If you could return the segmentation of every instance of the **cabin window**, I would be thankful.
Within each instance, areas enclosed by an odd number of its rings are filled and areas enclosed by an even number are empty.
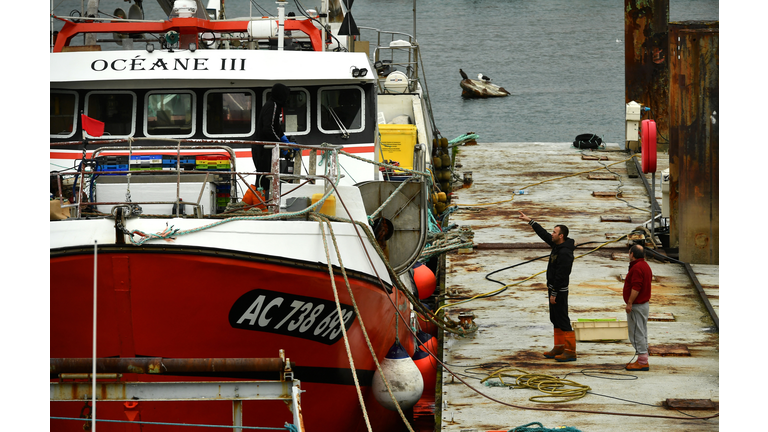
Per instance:
[[[287,136],[298,135],[304,135],[309,133],[309,123],[310,125],[308,104],[309,100],[309,92],[304,89],[300,89],[292,88],[286,105],[283,109],[283,127],[284,131]],[[271,89],[264,92],[262,106],[266,101],[271,94]]]
[[[136,95],[130,92],[91,92],[86,95],[85,102],[85,115],[89,117],[104,123],[104,132],[103,136],[120,137],[131,136],[134,132],[134,116],[136,104]]]
[[[255,113],[253,107],[255,95],[252,91],[246,90],[238,91],[210,91],[206,93],[205,100],[204,133],[209,136],[251,136],[255,130]]]
[[[77,109],[78,95],[73,92],[50,92],[50,134],[51,138],[68,138],[73,136],[76,130],[77,118]]]
[[[336,87],[330,88],[320,89],[320,99],[321,103],[319,116],[320,120],[320,130],[327,133],[338,133],[359,132],[364,129],[364,94],[361,88],[355,87],[341,88]]]
[[[147,136],[162,136],[169,137],[184,138],[192,136],[194,132],[194,118],[195,114],[194,103],[194,94],[189,92],[163,93],[156,92],[147,94],[146,105],[146,115],[145,130]]]

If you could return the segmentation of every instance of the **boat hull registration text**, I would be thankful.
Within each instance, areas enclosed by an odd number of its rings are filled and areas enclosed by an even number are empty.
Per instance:
[[[330,345],[338,341],[343,336],[339,322],[339,316],[335,302],[316,298],[289,294],[260,289],[255,289],[244,294],[234,303],[229,313],[229,323],[234,328],[273,333],[303,338]],[[349,329],[354,321],[355,315],[354,310],[351,306],[340,303],[345,329]]]

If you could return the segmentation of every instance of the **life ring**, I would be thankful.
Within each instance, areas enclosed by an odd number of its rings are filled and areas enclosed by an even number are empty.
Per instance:
[[[657,135],[656,122],[653,120],[647,119],[641,121],[641,151],[642,169],[643,173],[652,173],[656,171],[657,161]]]

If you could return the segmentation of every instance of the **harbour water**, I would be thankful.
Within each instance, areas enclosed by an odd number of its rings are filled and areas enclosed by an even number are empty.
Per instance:
[[[606,142],[621,143],[624,138],[624,31],[623,0],[549,0],[535,1],[481,0],[382,0],[356,0],[351,9],[357,25],[413,34],[414,8],[416,3],[416,36],[421,46],[428,87],[438,128],[442,135],[451,139],[470,131],[478,133],[482,142],[570,142],[579,134],[596,133]],[[461,97],[459,67],[473,77],[481,72],[512,93],[509,97],[481,100],[468,100]],[[670,21],[719,19],[719,0],[670,0]],[[225,3],[228,16],[261,16],[260,9],[246,0],[236,1],[230,0]],[[54,4],[54,14],[65,15],[82,8],[83,0],[62,0]],[[101,0],[99,11],[111,13],[118,7],[126,9],[131,5],[123,0]],[[147,19],[165,19],[157,2],[146,0],[144,6]],[[275,10],[275,2],[262,0],[253,3],[269,11]],[[287,10],[295,9],[294,2],[289,2]],[[313,2],[306,0],[302,4],[307,8]]]

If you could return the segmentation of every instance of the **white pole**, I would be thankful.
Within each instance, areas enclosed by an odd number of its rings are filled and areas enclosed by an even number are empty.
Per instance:
[[[277,50],[282,51],[284,47],[284,20],[285,14],[284,7],[286,3],[282,1],[278,1],[278,45]]]
[[[96,432],[96,421],[95,423],[96,415],[96,360],[97,352],[96,354],[97,309],[97,242],[95,239],[94,244],[94,266],[93,289],[94,287],[93,296],[93,354],[92,377],[92,393],[91,428],[92,432]]]

